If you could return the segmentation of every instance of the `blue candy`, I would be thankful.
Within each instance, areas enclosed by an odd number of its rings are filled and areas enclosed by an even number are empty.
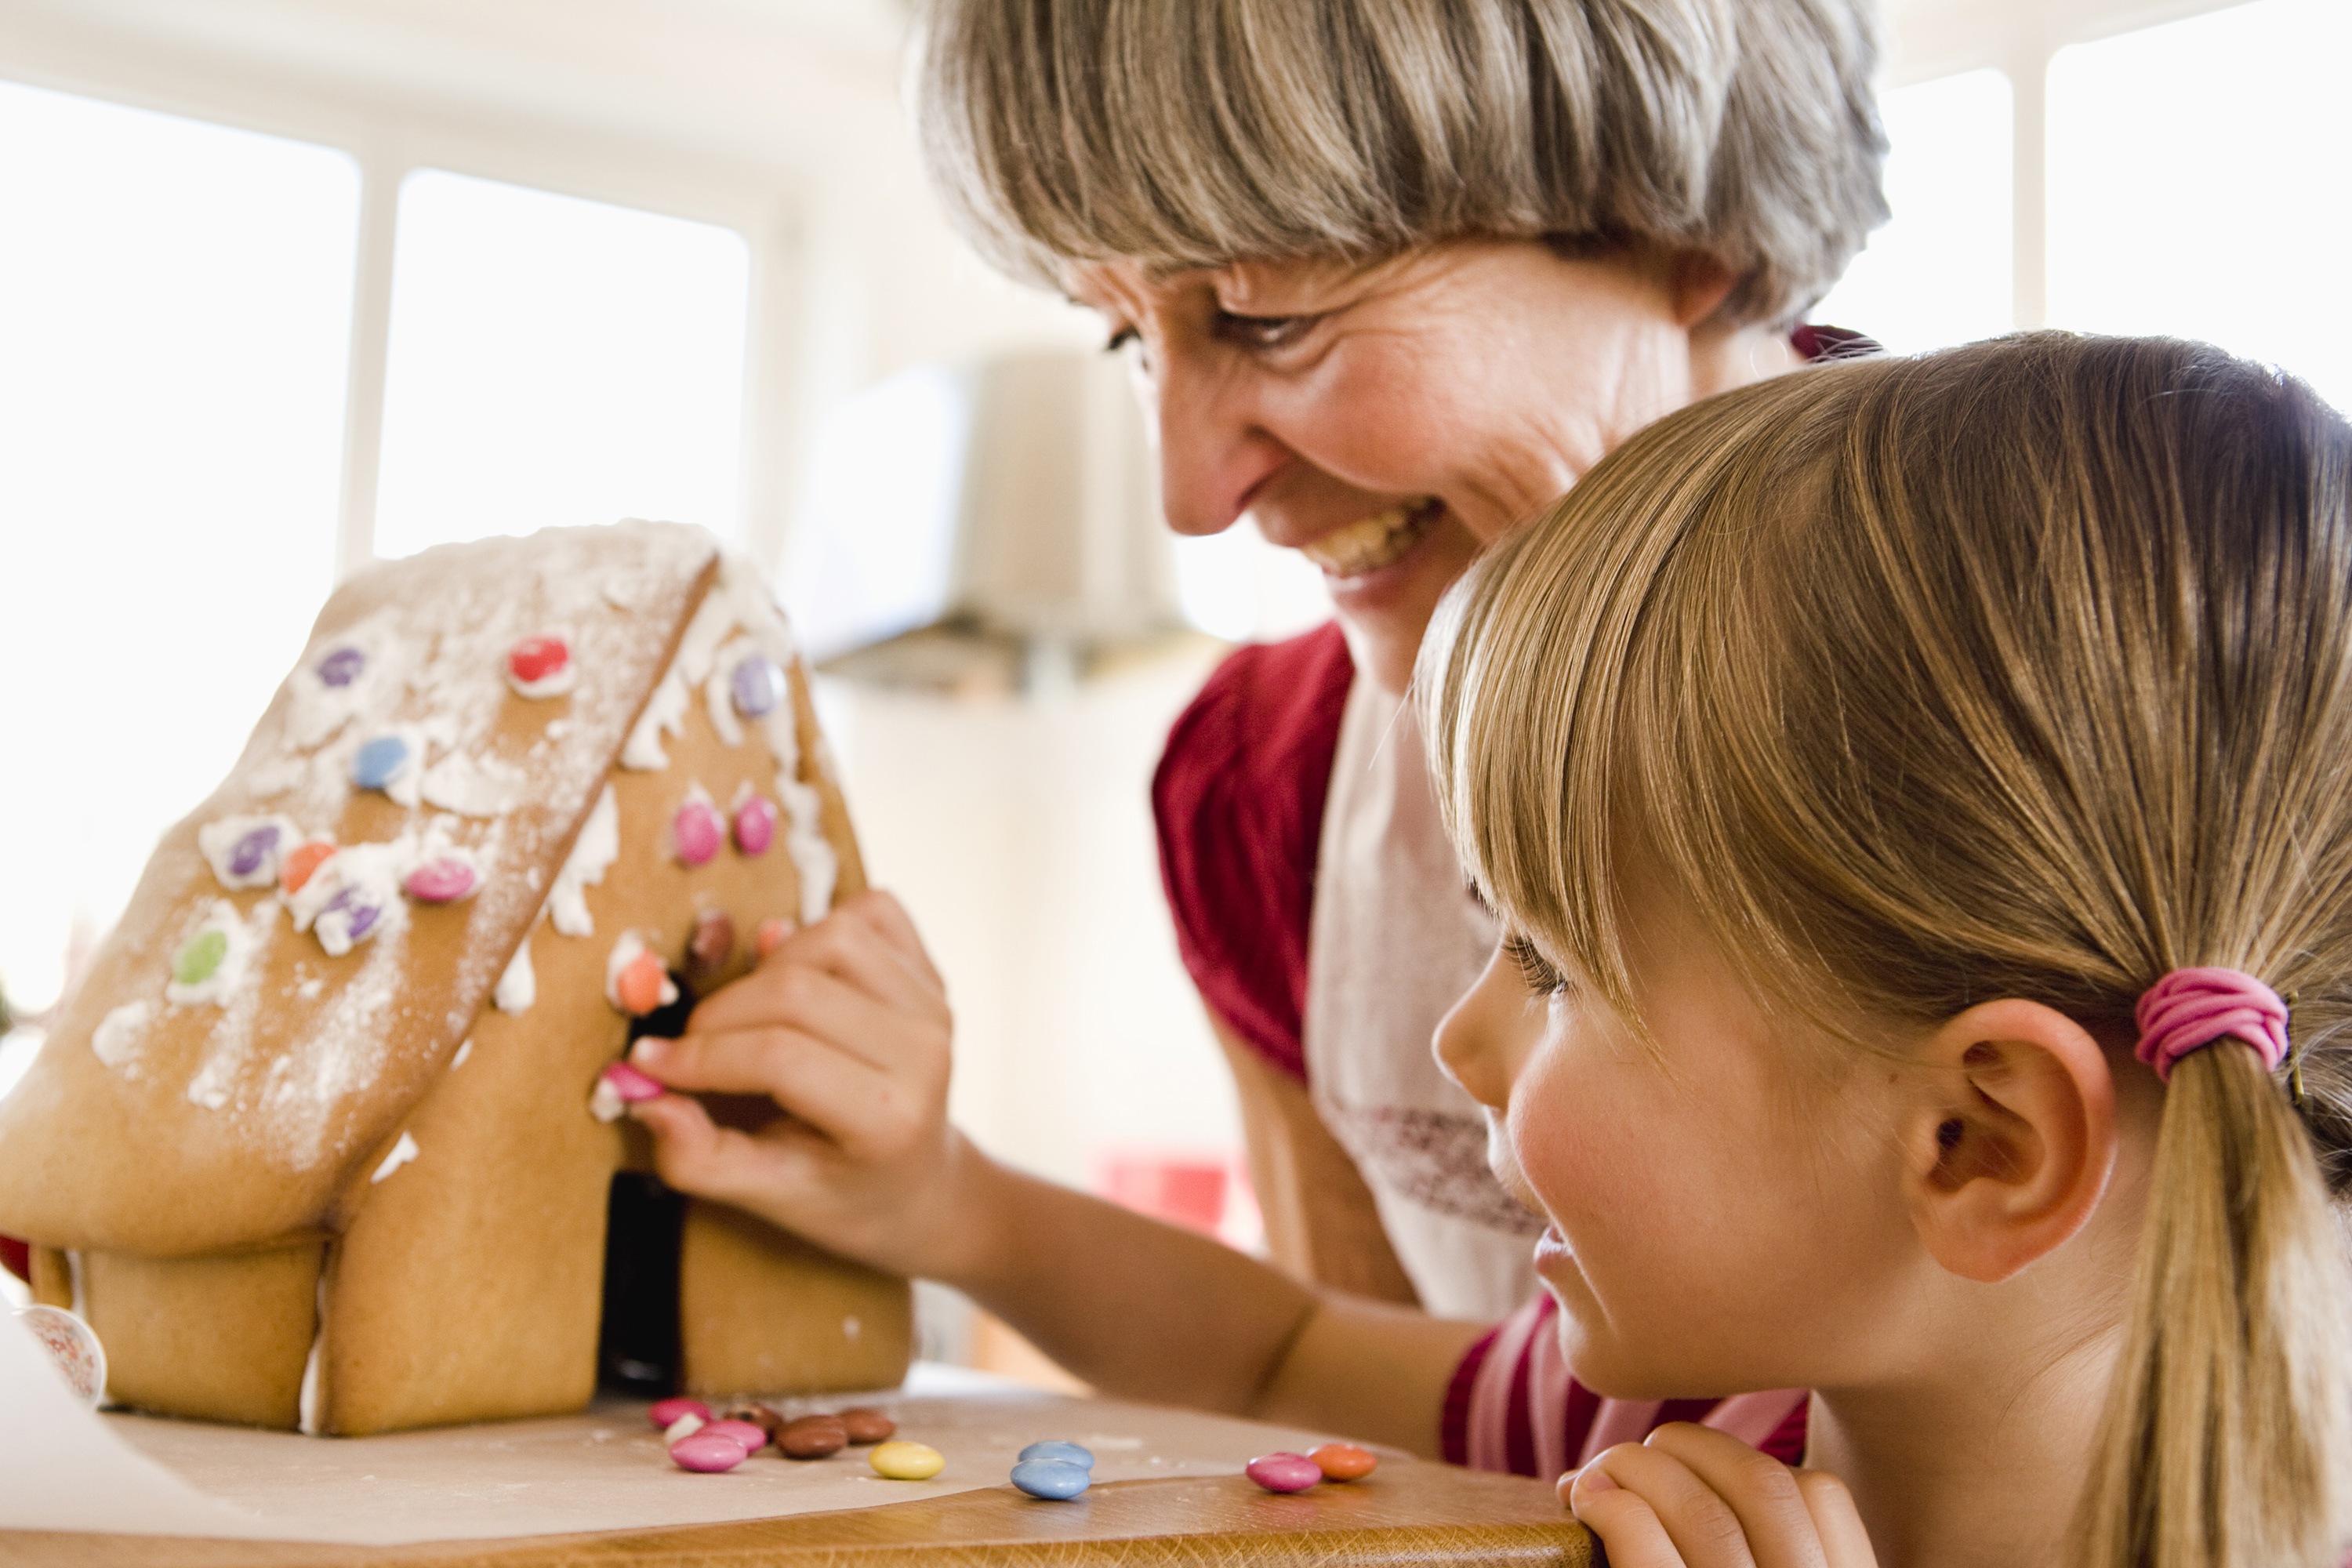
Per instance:
[[[353,760],[352,773],[352,781],[362,788],[383,789],[399,775],[409,758],[409,746],[397,735],[386,735],[369,741],[360,748]]]
[[[786,694],[786,680],[783,671],[764,655],[754,653],[744,658],[734,668],[730,682],[734,705],[746,717],[761,718],[775,709]]]
[[[1021,1450],[1017,1458],[1020,1462],[1035,1461],[1070,1463],[1090,1471],[1096,1460],[1091,1452],[1079,1445],[1061,1440],[1046,1440],[1034,1443]]]
[[[1028,1495],[1048,1500],[1066,1500],[1076,1498],[1088,1489],[1091,1479],[1087,1469],[1076,1463],[1055,1459],[1041,1459],[1017,1463],[1011,1471],[1011,1479],[1015,1487]],[[1071,1447],[1067,1445],[1046,1445],[1056,1447]]]

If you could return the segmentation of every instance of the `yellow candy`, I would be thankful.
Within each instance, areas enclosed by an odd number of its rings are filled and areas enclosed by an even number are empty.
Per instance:
[[[904,1441],[891,1441],[880,1444],[872,1450],[868,1460],[876,1473],[889,1479],[913,1480],[928,1479],[937,1475],[944,1468],[945,1458],[940,1452],[926,1445]]]

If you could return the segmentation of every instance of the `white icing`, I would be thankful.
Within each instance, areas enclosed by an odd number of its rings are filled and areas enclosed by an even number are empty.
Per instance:
[[[636,608],[641,599],[636,588],[628,579],[619,576],[607,576],[601,585],[602,595],[614,607],[626,611]]]
[[[459,1048],[455,1054],[450,1064],[450,1069],[454,1070],[463,1065],[469,1058],[474,1044],[469,1036],[461,1042]]]
[[[501,1012],[513,1016],[530,1010],[536,999],[535,971],[530,954],[530,933],[527,932],[498,982],[493,994],[494,1005]]]
[[[600,1075],[591,1094],[588,1108],[593,1118],[599,1122],[608,1124],[616,1121],[625,1113],[625,1104],[617,1089],[609,1079]]]
[[[79,1249],[66,1249],[64,1254],[67,1264],[69,1286],[70,1310],[75,1316],[81,1318],[87,1322],[88,1311],[85,1284],[85,1275],[82,1254]]]
[[[283,855],[302,842],[305,836],[292,821],[279,815],[236,815],[205,825],[197,832],[198,846],[221,885],[230,889],[271,886],[277,881]],[[260,856],[252,870],[239,876],[232,868],[231,860],[240,841],[256,829],[272,826],[279,830],[278,842]]]
[[[748,637],[737,637],[723,644],[715,656],[714,666],[705,684],[706,707],[712,727],[724,743],[730,747],[741,745],[744,734],[733,704],[732,681],[735,669],[744,657],[759,650]]]
[[[491,817],[510,809],[516,804],[525,781],[520,771],[492,758],[477,758],[462,751],[452,751],[425,772],[420,788],[424,801],[465,816]]]
[[[296,994],[300,998],[306,1000],[315,1000],[324,990],[324,975],[316,975],[303,980],[296,988]]]
[[[336,736],[355,715],[383,709],[385,694],[398,688],[398,674],[388,656],[397,611],[388,608],[366,618],[358,626],[309,647],[289,684],[291,699],[287,714],[289,735],[297,746],[309,752]],[[336,648],[353,647],[362,653],[363,664],[352,679],[342,687],[330,687],[319,676],[318,668]]]
[[[165,999],[173,1005],[224,1004],[242,983],[253,952],[266,936],[268,924],[275,918],[276,906],[268,900],[257,904],[250,920],[240,916],[234,904],[226,900],[213,900],[201,924],[183,941],[182,946],[209,931],[219,931],[225,939],[225,951],[217,965],[205,979],[191,984],[170,979],[164,989]]]
[[[228,1081],[234,1070],[234,1062],[225,1055],[207,1058],[201,1070],[191,1079],[184,1096],[190,1102],[206,1110],[218,1111],[227,1104],[229,1098]]]
[[[607,784],[590,814],[548,897],[549,918],[558,931],[572,937],[593,934],[593,920],[584,901],[584,888],[600,884],[605,873],[620,854],[617,801],[611,785]]]
[[[404,1131],[392,1150],[386,1154],[371,1177],[371,1184],[380,1184],[404,1165],[416,1159],[419,1152],[418,1147],[410,1132]]]
[[[102,1064],[110,1068],[121,1067],[136,1054],[142,1035],[155,1015],[155,1005],[152,1001],[142,1000],[121,1005],[110,1011],[93,1032],[91,1048]]]
[[[314,1300],[314,1336],[306,1362],[299,1399],[298,1427],[304,1436],[318,1436],[320,1430],[320,1405],[321,1396],[320,1379],[321,1356],[327,1305],[325,1275],[322,1269],[318,1280]]]
[[[689,691],[675,663],[656,686],[619,754],[622,766],[635,771],[657,771],[668,766],[668,758],[662,743],[662,734],[682,735],[684,716],[689,700]]]
[[[605,978],[605,995],[614,1009],[625,1012],[618,989],[619,977],[637,957],[650,951],[637,931],[630,931],[622,933],[608,956]],[[666,965],[659,996],[659,1005],[665,1006],[675,1004],[679,994],[674,983],[668,979]]]
[[[418,848],[413,831],[387,843],[347,845],[320,865],[301,889],[286,900],[297,931],[311,930],[323,948],[331,956],[343,956],[359,942],[374,939],[406,925],[408,913],[400,881],[416,863]],[[353,931],[355,911],[362,905],[373,905],[379,911],[373,922],[355,935]],[[354,896],[343,909],[331,907],[346,891]]]

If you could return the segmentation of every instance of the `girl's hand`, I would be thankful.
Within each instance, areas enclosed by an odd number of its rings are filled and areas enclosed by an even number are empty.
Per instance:
[[[677,1040],[639,1039],[630,1061],[670,1089],[757,1099],[720,1109],[721,1121],[699,1100],[677,1093],[632,1106],[631,1113],[653,1132],[658,1174],[674,1188],[742,1207],[835,1252],[905,1275],[951,1272],[951,1247],[971,1239],[971,1226],[953,1207],[973,1184],[959,1176],[984,1163],[946,1121],[952,1022],[942,984],[905,911],[887,893],[867,892],[841,904],[826,920],[786,938],[751,973],[701,1001]]]
[[[1875,1568],[1874,1554],[1843,1484],[1827,1472],[1794,1470],[1726,1433],[1679,1422],[1660,1427],[1642,1444],[1619,1444],[1559,1482],[1559,1492],[1579,1521],[1601,1539],[1612,1568]]]

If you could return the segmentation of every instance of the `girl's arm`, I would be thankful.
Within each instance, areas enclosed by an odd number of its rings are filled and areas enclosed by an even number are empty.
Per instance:
[[[946,1121],[951,1021],[941,984],[903,910],[885,894],[865,894],[780,946],[754,973],[708,998],[677,1042],[640,1041],[632,1060],[675,1089],[762,1097],[783,1113],[751,1118],[753,1128],[720,1126],[698,1100],[673,1094],[632,1108],[655,1136],[659,1173],[675,1188],[737,1205],[850,1258],[953,1285],[1003,1319],[1072,1373],[1110,1394],[1286,1421],[1434,1454],[1444,1393],[1454,1366],[1482,1328],[1311,1289],[1219,1243],[998,1165]]]

